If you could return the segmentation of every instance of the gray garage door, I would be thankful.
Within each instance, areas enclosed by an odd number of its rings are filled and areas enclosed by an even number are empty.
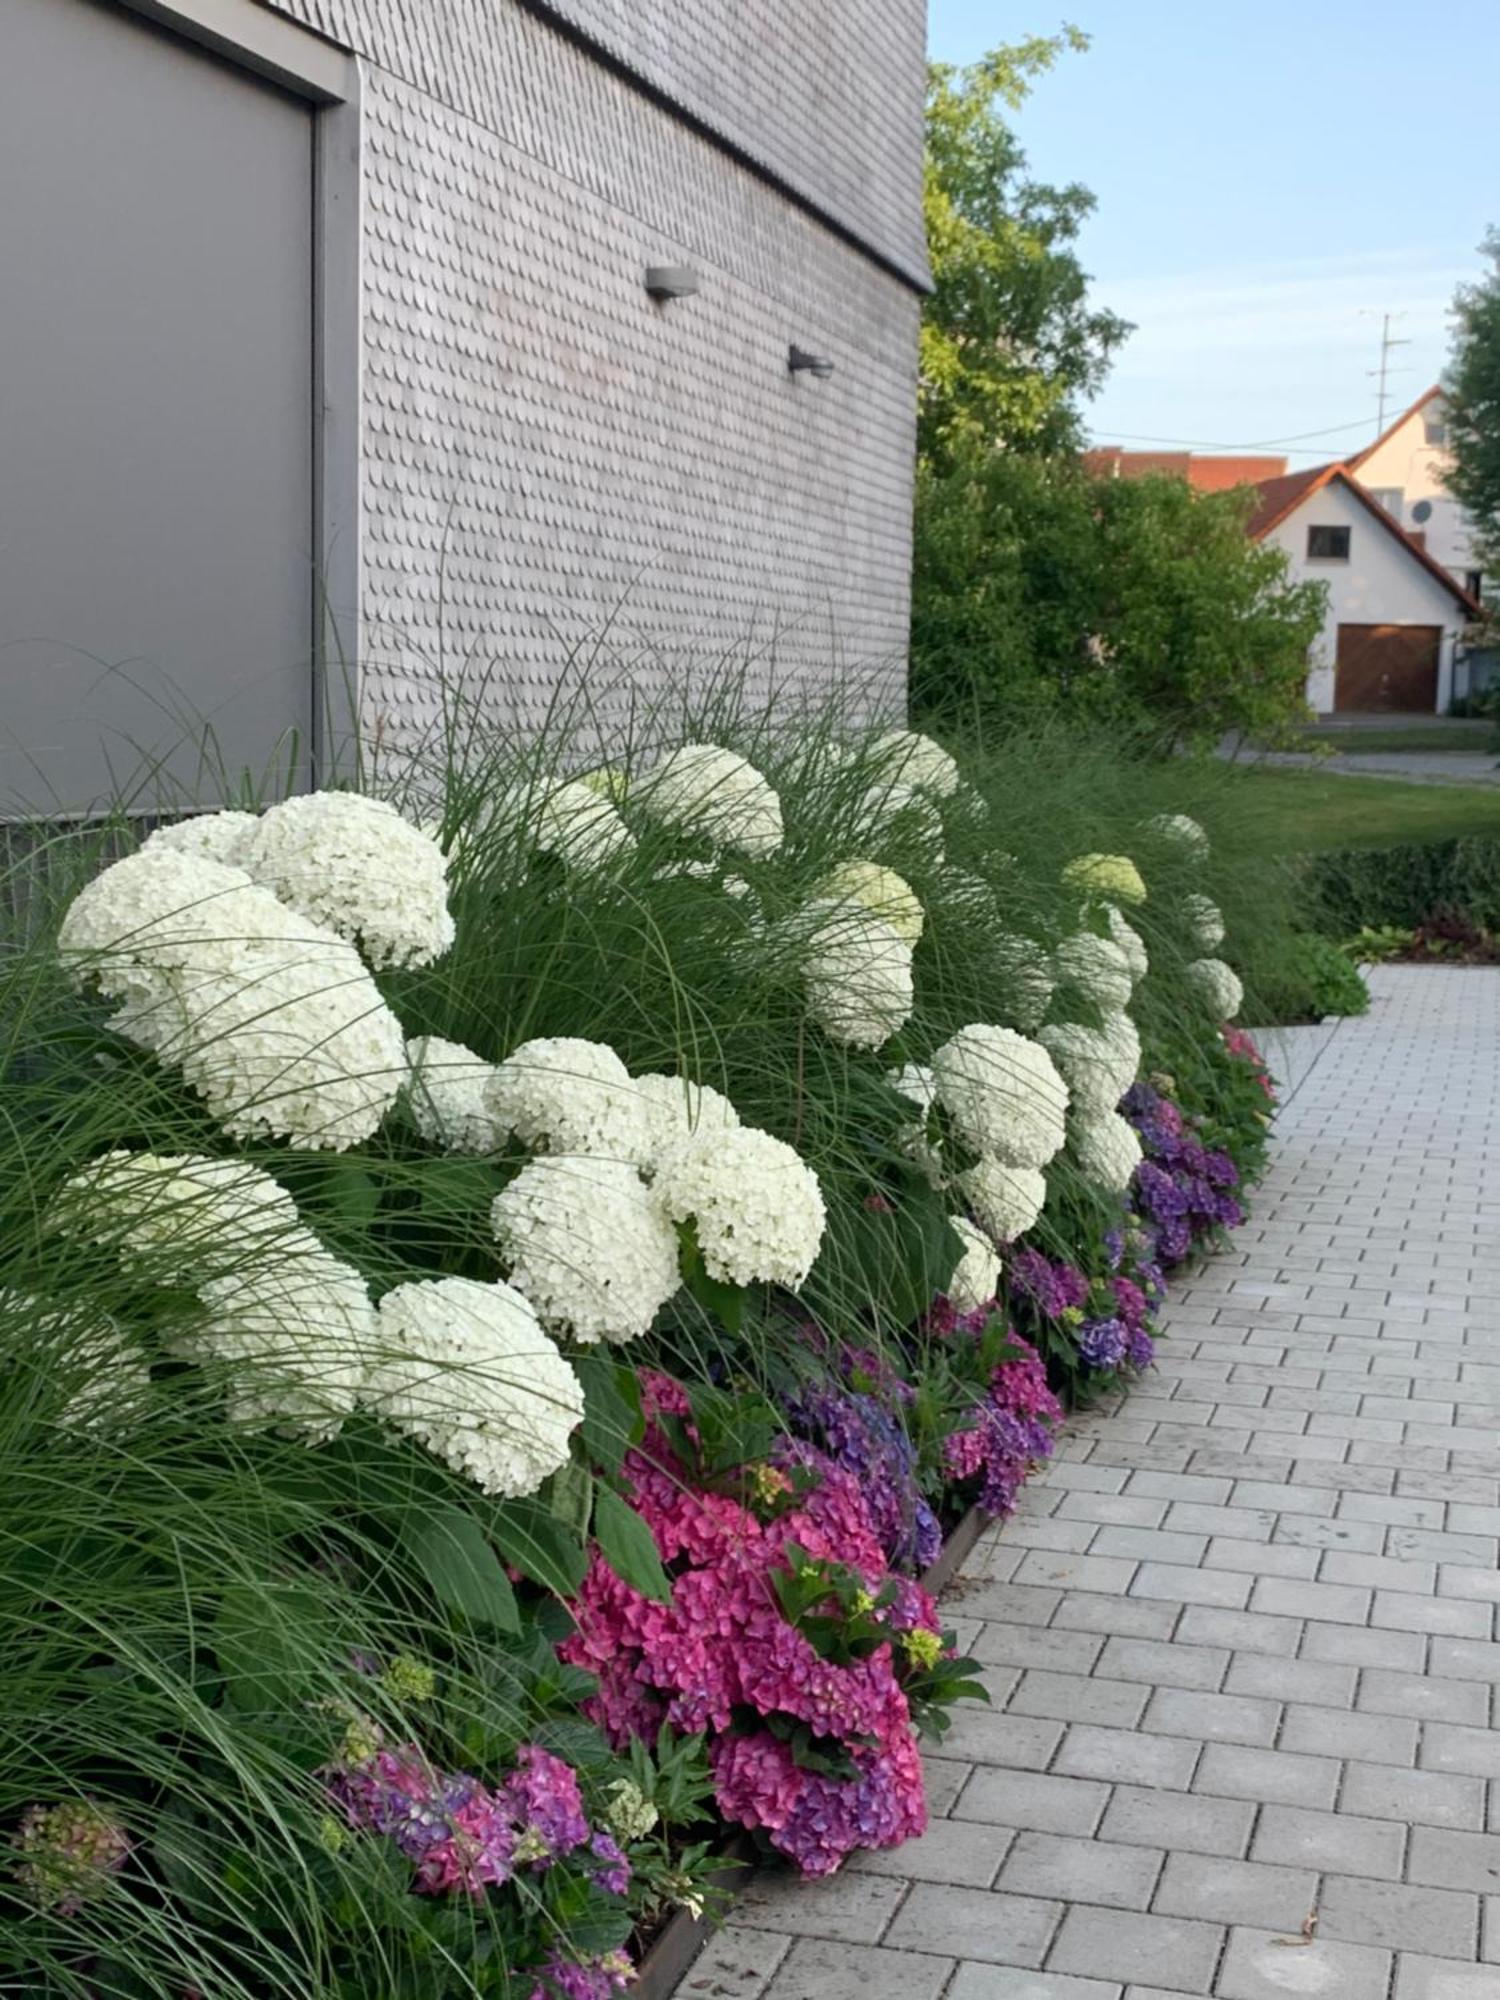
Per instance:
[[[312,424],[313,134],[309,108],[101,0],[0,0],[0,812],[76,810],[107,801],[152,759],[167,761],[135,803],[213,791],[212,760],[266,768],[295,736],[305,777],[312,704],[313,530]]]

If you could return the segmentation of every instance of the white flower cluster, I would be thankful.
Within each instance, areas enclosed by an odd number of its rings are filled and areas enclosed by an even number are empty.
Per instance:
[[[1056,979],[1050,956],[1033,940],[1020,934],[1000,933],[992,939],[990,949],[1004,982],[1004,997],[1015,1026],[1023,1032],[1033,1033],[1045,1017],[1055,989]]]
[[[1106,898],[1136,905],[1147,901],[1147,888],[1133,860],[1128,856],[1096,852],[1081,855],[1066,865],[1062,872],[1064,882],[1092,898]]]
[[[1206,859],[1210,850],[1209,838],[1204,828],[1195,820],[1184,814],[1160,814],[1146,822],[1147,829],[1167,844],[1174,847],[1187,858],[1197,861]]]
[[[545,1325],[586,1342],[621,1342],[643,1335],[679,1285],[679,1240],[657,1197],[627,1161],[580,1154],[535,1159],[494,1199],[491,1223],[515,1287],[533,1304]]]
[[[530,1495],[569,1458],[569,1438],[584,1414],[582,1385],[539,1322],[531,1304],[509,1285],[448,1278],[399,1284],[381,1299],[377,1314],[380,1351],[365,1388],[365,1398],[379,1416],[473,1480],[487,1494],[516,1497]]]
[[[1141,1046],[1138,1033],[1129,1016],[1121,1012],[1106,1014],[1099,1030],[1077,1023],[1055,1024],[1042,1028],[1039,1038],[1068,1084],[1071,1104],[1084,1116],[1101,1116],[1111,1113],[1135,1079],[1140,1066]]]
[[[827,1216],[817,1177],[790,1146],[761,1130],[742,1128],[730,1131],[705,1130],[668,1152],[658,1168],[654,1190],[667,1216],[676,1223],[693,1222],[705,1268],[711,1277],[735,1286],[767,1281],[794,1290],[803,1285],[821,1246]]]
[[[652,1124],[646,1100],[634,1085],[623,1062],[610,1046],[576,1037],[537,1038],[520,1045],[492,1073],[484,1089],[484,1109],[502,1131],[512,1133],[529,1149],[560,1155],[587,1154],[636,1166],[646,1162],[652,1146]]]
[[[1073,1136],[1075,1157],[1084,1176],[1111,1192],[1125,1193],[1142,1158],[1141,1144],[1135,1129],[1116,1112],[1090,1113],[1078,1119]]]
[[[1013,1168],[1041,1169],[1064,1145],[1068,1090],[1045,1047],[1010,1030],[986,1024],[972,1024],[961,1029],[935,1052],[932,1063],[937,1095],[963,1142],[973,1151],[990,1156]]]
[[[890,834],[899,835],[933,865],[941,866],[944,859],[944,823],[934,794],[878,770],[855,802],[851,813],[850,832],[855,839],[877,843]]]
[[[102,1435],[117,1431],[142,1409],[150,1393],[150,1374],[146,1358],[136,1341],[106,1313],[91,1303],[38,1298],[9,1288],[0,1288],[0,1314],[12,1345],[27,1352],[33,1364],[44,1370],[49,1386],[68,1392],[56,1420],[66,1428]]]
[[[961,782],[958,767],[952,756],[930,737],[906,730],[891,730],[876,738],[871,749],[885,770],[898,782],[940,797],[951,796],[957,792]]]
[[[480,1155],[496,1152],[505,1145],[508,1129],[491,1110],[486,1093],[496,1070],[464,1045],[432,1035],[412,1038],[405,1046],[409,1073],[405,1091],[406,1104],[423,1138],[449,1152]]]
[[[272,891],[285,904],[361,948],[376,968],[429,965],[453,942],[454,924],[447,905],[446,858],[437,842],[406,821],[391,803],[353,793],[324,792],[292,797],[268,809],[244,840],[241,864],[256,883]]]
[[[905,880],[893,870],[868,860],[850,860],[840,865],[825,880],[817,893],[820,900],[836,903],[851,902],[864,907],[895,932],[904,943],[914,947],[919,942],[924,926],[924,912],[921,902]]]
[[[1117,945],[1124,955],[1133,983],[1138,983],[1149,973],[1149,959],[1145,943],[1139,934],[1129,923],[1116,905],[1106,905],[1105,913],[1111,940]]]
[[[976,1312],[996,1296],[1002,1268],[1001,1261],[988,1238],[965,1217],[950,1217],[950,1225],[964,1244],[963,1252],[949,1279],[946,1291],[951,1303],[959,1313]]]
[[[72,902],[60,930],[59,950],[73,971],[122,1004],[111,1022],[115,1030],[179,1071],[225,1129],[236,1136],[271,1134],[302,1148],[345,1148],[371,1136],[405,1079],[402,1031],[352,947],[325,927],[289,909],[240,870],[167,846],[149,844],[100,873]]]
[[[959,1177],[959,1187],[983,1229],[997,1245],[1008,1245],[1032,1228],[1042,1213],[1046,1196],[1046,1182],[1038,1169],[1009,1167],[996,1158],[985,1156]]]
[[[574,779],[555,786],[533,803],[531,837],[535,847],[562,860],[569,867],[581,873],[601,869],[635,849],[635,839],[606,791],[585,779]]]
[[[832,1038],[856,1047],[878,1048],[905,1025],[915,1004],[912,947],[886,922],[860,904],[824,901],[812,903],[803,914],[804,944],[803,971],[809,1016]]]
[[[711,1086],[698,1084],[675,1075],[648,1073],[633,1078],[633,1086],[648,1121],[649,1137],[646,1165],[649,1172],[670,1149],[698,1134],[721,1135],[739,1129],[740,1117],[730,1100]]]
[[[229,866],[243,868],[246,845],[258,822],[258,815],[243,811],[225,810],[195,816],[157,828],[143,845],[147,848],[188,854]]]
[[[1084,930],[1064,939],[1057,949],[1055,961],[1059,979],[1074,985],[1095,1005],[1107,1011],[1123,1010],[1129,1004],[1134,984],[1130,964],[1123,948],[1115,941]]]
[[[719,746],[691,742],[667,753],[632,790],[632,798],[649,814],[671,830],[758,857],[775,853],[782,843],[783,825],[779,797],[763,775],[743,758]]]
[[[1190,963],[1186,970],[1186,978],[1220,1023],[1232,1021],[1240,1011],[1244,997],[1243,985],[1229,964],[1215,957],[1203,957]]]
[[[316,1442],[333,1435],[355,1406],[374,1350],[375,1317],[362,1279],[302,1225],[291,1197],[269,1176],[246,1162],[116,1151],[95,1162],[64,1186],[53,1220],[62,1233],[110,1247],[128,1273],[144,1282],[196,1294],[202,1313],[172,1331],[171,1348],[178,1358],[225,1369],[228,1406],[236,1421],[292,1428]]]
[[[1199,951],[1207,953],[1215,951],[1223,943],[1226,933],[1224,919],[1217,905],[1207,895],[1193,894],[1183,898],[1183,914],[1190,933]]]
[[[931,1114],[937,1103],[936,1079],[930,1066],[909,1064],[886,1073],[886,1080],[899,1094],[920,1111],[920,1119],[900,1128],[894,1136],[897,1148],[916,1165],[934,1187],[943,1187],[945,1179],[945,1167],[940,1144],[929,1133]]]

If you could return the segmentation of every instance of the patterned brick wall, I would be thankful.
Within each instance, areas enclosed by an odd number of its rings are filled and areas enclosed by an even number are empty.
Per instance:
[[[364,58],[364,683],[367,718],[404,744],[432,722],[439,678],[484,679],[492,704],[532,723],[570,675],[602,690],[623,657],[649,692],[729,657],[744,662],[760,687],[824,688],[845,670],[887,706],[900,702],[907,620],[917,295],[515,0],[274,0],[280,9],[352,47]],[[644,293],[642,267],[653,260],[695,263],[700,294],[662,307]],[[836,360],[830,381],[788,377],[786,347],[795,340]],[[611,626],[608,662],[593,647],[604,626]]]

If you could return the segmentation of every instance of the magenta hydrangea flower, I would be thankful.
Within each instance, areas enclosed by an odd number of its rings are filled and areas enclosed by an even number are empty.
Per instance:
[[[615,1951],[600,1956],[579,1960],[566,1959],[557,1953],[551,1954],[540,1969],[537,1982],[532,1989],[528,2000],[610,2000],[610,1996],[626,1989],[636,1977],[634,1965],[625,1952]]]
[[[16,1879],[31,1902],[65,1916],[73,1915],[124,1866],[132,1845],[122,1825],[94,1801],[85,1799],[27,1806],[20,1819],[17,1842],[22,1858],[15,1870]]]

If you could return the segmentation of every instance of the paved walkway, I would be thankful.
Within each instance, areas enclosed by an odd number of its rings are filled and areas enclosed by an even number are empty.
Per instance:
[[[934,1822],[921,1842],[860,1860],[824,1884],[763,1880],[682,1983],[687,2000],[1276,2000],[1500,2000],[1500,1733],[1492,1733],[1500,1591],[1500,973],[1389,967],[1375,972],[1372,1013],[1335,1031],[1293,1031],[1302,1077],[1284,1114],[1274,1169],[1235,1248],[1174,1293],[1160,1366],[1119,1411],[1081,1421],[1014,1521],[982,1542],[947,1607],[986,1666],[993,1708],[965,1711],[930,1768]]]
[[[1329,756],[1299,752],[1257,752],[1254,761],[1272,767],[1311,769],[1331,774],[1400,779],[1425,784],[1500,785],[1500,761],[1492,751],[1396,751],[1364,753],[1352,748]]]

